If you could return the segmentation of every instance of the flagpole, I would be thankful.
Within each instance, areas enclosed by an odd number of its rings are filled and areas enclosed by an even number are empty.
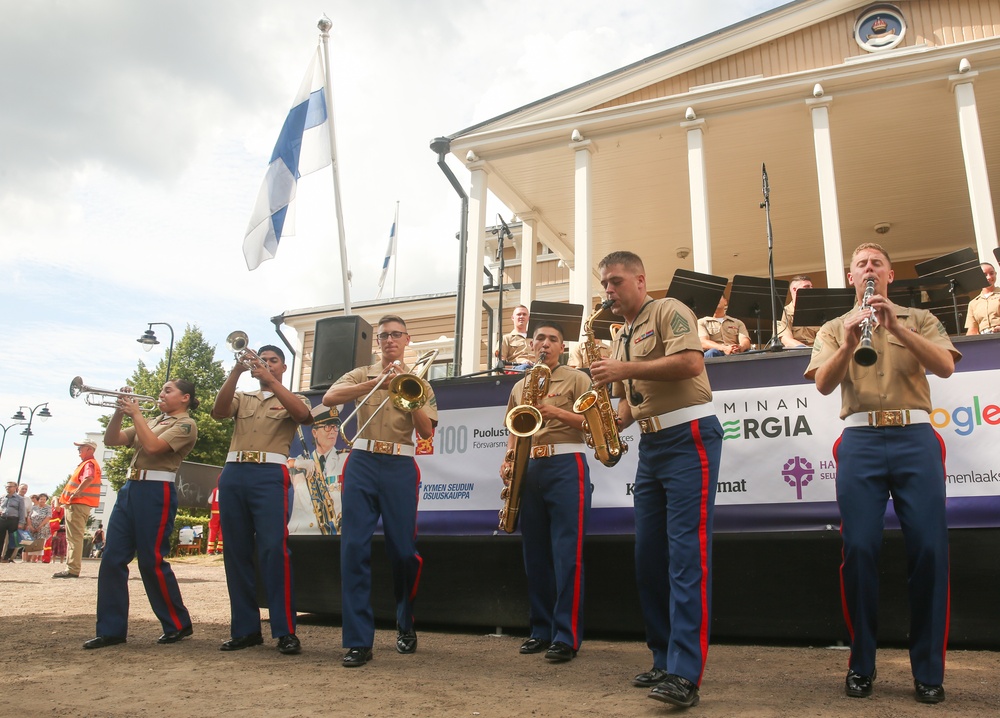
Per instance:
[[[395,255],[393,263],[393,292],[392,296],[394,300],[396,296],[396,279],[398,263],[399,249],[399,235],[400,231],[399,222],[399,205],[400,203],[397,199],[397,203],[395,217],[395,250]]]
[[[338,166],[338,157],[335,133],[333,105],[333,94],[330,69],[330,57],[328,44],[329,32],[333,22],[325,15],[318,22],[317,26],[321,33],[321,39],[323,48],[326,91],[327,114],[330,138],[331,164],[333,179],[342,274],[344,315],[352,314],[351,308],[349,284],[349,273],[343,217],[340,192],[340,186]]]

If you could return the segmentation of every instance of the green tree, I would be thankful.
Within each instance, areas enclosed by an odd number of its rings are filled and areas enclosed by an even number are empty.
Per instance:
[[[200,329],[189,325],[174,348],[171,370],[172,378],[182,378],[194,382],[200,406],[190,414],[198,425],[198,441],[186,460],[220,466],[224,463],[232,433],[232,422],[220,422],[210,416],[211,407],[226,375],[221,362],[214,359],[215,347],[207,343]],[[140,360],[129,382],[136,394],[157,397],[166,378],[166,357],[152,371]],[[127,447],[116,447],[114,456],[104,462],[105,477],[114,489],[119,491],[126,481],[126,473],[135,451]],[[105,416],[100,419],[105,428],[110,420],[110,416]],[[123,427],[132,423],[126,418]]]

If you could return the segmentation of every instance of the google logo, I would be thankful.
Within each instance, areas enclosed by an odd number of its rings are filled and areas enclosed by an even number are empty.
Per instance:
[[[955,425],[955,433],[961,436],[966,436],[972,433],[976,427],[984,423],[990,425],[1000,425],[1000,405],[990,404],[980,407],[980,397],[974,395],[971,406],[957,406],[950,414],[946,409],[936,408],[930,414],[931,424],[937,429],[942,430],[948,428],[951,424]]]

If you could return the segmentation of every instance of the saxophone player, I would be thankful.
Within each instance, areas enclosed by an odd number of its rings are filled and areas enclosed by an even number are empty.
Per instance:
[[[620,401],[617,410],[624,429],[637,419],[642,432],[634,487],[635,547],[636,573],[647,642],[653,654],[653,669],[634,676],[633,685],[653,688],[648,697],[685,708],[697,704],[708,646],[711,609],[712,525],[723,433],[715,412],[694,314],[682,303],[670,298],[655,300],[647,294],[645,271],[640,257],[628,251],[617,251],[600,260],[599,271],[613,313],[626,322],[613,345],[613,358],[595,361],[590,368],[595,384],[613,384]]]
[[[522,654],[545,653],[545,658],[554,663],[570,661],[575,656],[582,642],[584,577],[582,548],[591,502],[590,479],[582,428],[584,418],[571,410],[575,400],[590,388],[590,379],[582,372],[558,363],[564,348],[563,329],[553,323],[541,323],[534,330],[530,346],[541,363],[551,371],[547,390],[537,398],[537,407],[543,419],[542,427],[531,437],[531,452],[522,481],[520,504],[520,521],[524,561],[529,591],[529,613],[530,637],[519,647]],[[513,387],[507,409],[522,404],[523,391],[533,377],[530,373]],[[501,477],[508,476],[511,468],[506,459],[501,468]],[[516,438],[512,433],[508,441],[508,457],[513,449]]]

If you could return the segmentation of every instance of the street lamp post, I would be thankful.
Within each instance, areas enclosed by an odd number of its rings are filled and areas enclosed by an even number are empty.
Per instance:
[[[25,418],[24,411],[28,409],[29,413],[26,427],[21,433],[25,438],[21,461],[19,469],[17,482],[20,486],[28,440],[32,434],[31,430],[31,426],[37,410],[42,409],[38,413],[39,419],[46,420],[52,416],[48,408],[48,401],[31,408],[22,405],[19,409],[11,418],[17,422],[24,423]]]
[[[168,353],[165,381],[169,381],[174,341],[174,332],[170,324],[163,322],[148,323],[148,328],[136,342],[142,344],[145,351],[150,351],[152,347],[159,344],[159,343],[151,326],[157,325],[166,326],[170,332],[170,341]]]
[[[0,458],[2,455],[3,447],[5,443],[6,435],[7,431],[15,426],[21,425],[25,422],[17,421],[9,425],[4,425],[0,424],[0,430],[1,428],[3,433],[0,439]]]

